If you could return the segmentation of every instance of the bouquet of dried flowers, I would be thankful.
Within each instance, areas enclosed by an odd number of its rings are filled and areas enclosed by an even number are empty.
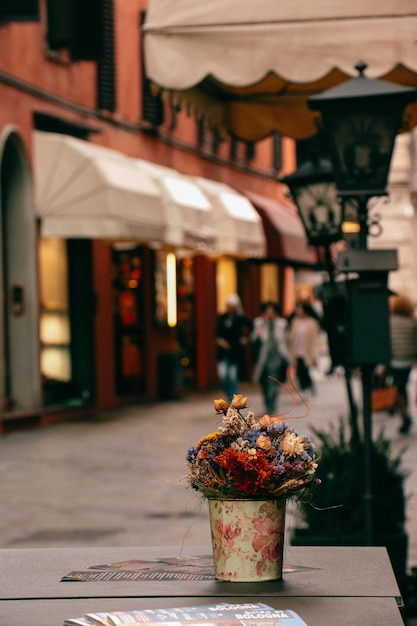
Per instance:
[[[207,498],[236,499],[288,499],[301,494],[308,488],[318,485],[320,481],[314,476],[317,468],[315,449],[308,436],[299,435],[295,429],[286,424],[283,417],[264,415],[258,419],[251,411],[243,416],[242,411],[247,405],[247,398],[240,395],[234,395],[230,404],[222,399],[213,401],[216,413],[223,414],[222,425],[214,432],[201,438],[195,447],[191,447],[187,452],[188,474],[186,478],[191,487],[200,492]]]

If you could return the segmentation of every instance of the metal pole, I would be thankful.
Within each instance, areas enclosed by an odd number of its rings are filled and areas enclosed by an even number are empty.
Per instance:
[[[371,460],[372,450],[372,421],[371,400],[373,365],[363,365],[361,369],[362,383],[363,407],[364,447],[364,497],[365,537],[367,545],[373,545],[373,497]],[[367,209],[368,198],[364,196],[357,197],[360,228],[359,244],[360,248],[367,249],[368,228]]]
[[[344,375],[350,411],[350,420],[352,436],[357,443],[359,439],[358,421],[357,423],[358,412],[352,391],[351,378],[351,369],[346,363],[344,366]],[[323,246],[325,259],[326,269],[328,274],[330,286],[335,285],[335,265],[332,257],[330,244],[328,244]]]
[[[370,397],[371,399],[373,365],[363,365],[362,370],[363,411],[364,429],[364,500],[365,522],[365,538],[368,546],[372,546],[374,538],[373,527],[373,497],[372,474],[372,415]]]

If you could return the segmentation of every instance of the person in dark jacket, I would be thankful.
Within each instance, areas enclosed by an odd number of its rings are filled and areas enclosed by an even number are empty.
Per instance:
[[[231,400],[233,395],[238,393],[238,386],[243,355],[243,346],[247,344],[252,325],[251,321],[245,317],[239,296],[236,294],[230,294],[226,301],[226,311],[218,317],[216,334],[217,354],[217,369],[220,382],[223,391],[226,395],[227,400]]]

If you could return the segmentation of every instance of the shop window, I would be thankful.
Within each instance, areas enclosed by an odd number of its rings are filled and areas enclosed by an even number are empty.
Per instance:
[[[278,265],[273,263],[263,263],[260,268],[260,282],[261,302],[265,302],[269,301],[278,302],[280,301],[279,293],[280,281]]]
[[[60,239],[50,238],[40,240],[39,254],[41,311],[40,312],[40,358],[44,403],[48,405],[53,404],[81,404],[92,401],[94,387],[92,329],[92,301],[91,264],[89,256],[89,242],[74,240],[69,242]],[[71,300],[75,303],[71,310]]]
[[[41,311],[40,315],[41,371],[46,399],[48,404],[48,395],[53,395],[56,401],[61,400],[59,389],[63,390],[71,381],[71,361],[70,346],[71,338],[69,316],[68,283],[68,268],[65,242],[58,239],[46,239],[41,241],[39,263],[40,263]]]
[[[224,312],[226,308],[226,298],[232,293],[238,293],[238,285],[236,261],[225,257],[218,260],[217,263],[216,275],[217,279],[217,294],[218,312]]]
[[[177,333],[180,356],[180,362],[183,372],[184,381],[187,386],[192,386],[195,380],[196,372],[197,336],[196,320],[195,297],[195,266],[193,258],[185,258],[178,261],[177,281],[178,313],[178,320]]]
[[[12,22],[39,21],[39,15],[38,0],[1,0],[0,5],[0,22]]]
[[[118,395],[122,396],[131,394],[136,395],[144,392],[144,343],[143,310],[142,304],[143,298],[142,252],[140,248],[113,249],[113,264],[114,274],[113,289],[115,308],[114,316],[115,332],[116,388]]]
[[[157,326],[165,327],[163,326],[176,327],[178,319],[177,284],[177,264],[175,254],[161,250],[155,251],[154,282],[154,319]]]

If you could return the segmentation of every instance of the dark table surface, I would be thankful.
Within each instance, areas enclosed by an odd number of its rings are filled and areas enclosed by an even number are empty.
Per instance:
[[[188,547],[181,552],[178,548],[162,547],[116,547],[21,549],[0,549],[0,626],[61,626],[66,618],[79,616],[92,611],[179,607],[225,601],[234,602],[264,602],[276,608],[293,609],[311,626],[335,626],[353,624],[363,626],[391,626],[404,624],[399,609],[401,605],[400,592],[385,548],[371,547],[346,548],[342,547],[294,547],[290,546],[284,557],[284,575],[282,580],[259,583],[233,583],[217,581],[200,575],[202,571],[193,564],[210,560],[211,550],[207,547]],[[142,573],[134,573],[135,580],[96,580],[92,582],[62,582],[61,578],[73,572],[98,572],[89,567],[134,560],[147,561],[150,567],[142,579]],[[192,566],[187,568],[190,557]]]

